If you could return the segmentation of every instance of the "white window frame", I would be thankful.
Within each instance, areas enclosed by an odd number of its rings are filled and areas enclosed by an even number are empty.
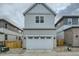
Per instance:
[[[41,21],[41,18],[40,17],[44,17],[43,22],[44,20],[43,24],[44,23],[45,21],[44,22],[45,17],[44,15],[36,15],[35,18],[35,24],[36,22],[36,16],[39,16],[39,24],[40,22],[42,24],[40,21]]]
[[[68,25],[72,25],[72,19],[73,18],[68,18]],[[71,24],[69,23],[70,21],[71,23]]]
[[[79,24],[79,17],[78,19],[78,26]]]
[[[42,38],[40,37],[45,37],[44,39],[45,41],[46,37],[52,37],[50,38],[53,39],[55,37],[51,35],[26,35],[26,39],[28,40],[28,37],[33,37],[34,40],[34,37],[39,37],[40,40]]]
[[[36,15],[35,18],[35,24],[36,22],[37,24],[36,19],[37,21],[36,17],[38,16],[39,17],[39,15]],[[39,24],[40,22],[40,18],[39,18],[39,22],[38,22]]]
[[[78,20],[78,24],[73,24],[72,22],[72,25],[78,25],[79,23],[79,18]]]

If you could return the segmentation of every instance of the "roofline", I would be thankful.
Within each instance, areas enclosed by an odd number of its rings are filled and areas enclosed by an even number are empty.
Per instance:
[[[44,3],[37,3],[33,4],[30,8],[29,7],[27,11],[25,10],[26,11],[22,14],[25,16],[25,14],[26,14],[33,8],[38,4],[41,4],[51,12],[52,12],[52,15],[53,13],[56,17],[56,13],[55,12],[50,9],[52,8],[50,8]]]
[[[65,17],[79,17],[79,15],[63,15],[55,24],[55,26]]]
[[[22,29],[21,29],[10,22],[3,18],[0,18],[0,21],[5,21],[12,25],[13,26],[17,28],[22,31]]]
[[[23,30],[57,30],[54,28],[23,28]]]
[[[79,26],[73,26],[71,27],[70,27],[66,29],[62,30],[64,31],[68,30],[72,28],[79,28]]]

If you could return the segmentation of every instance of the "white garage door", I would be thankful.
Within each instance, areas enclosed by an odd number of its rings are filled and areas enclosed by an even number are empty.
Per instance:
[[[53,40],[52,36],[27,36],[26,41],[26,48],[29,49],[52,49],[53,47]]]

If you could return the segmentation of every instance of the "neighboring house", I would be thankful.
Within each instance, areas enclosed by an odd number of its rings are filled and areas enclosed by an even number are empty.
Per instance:
[[[35,4],[28,9],[28,10],[24,12],[25,22],[24,20],[25,23],[24,24],[25,26],[23,31],[24,37],[24,38],[23,42],[24,40],[23,44],[24,43],[23,47],[27,49],[47,49],[48,50],[49,49],[50,50],[54,48],[55,47],[56,47],[55,31],[55,28],[54,23],[56,14],[45,4],[43,3],[37,3]]]
[[[11,48],[12,46],[13,48],[14,43],[12,43],[18,41],[16,40],[21,40],[22,34],[21,35],[22,31],[22,30],[16,26],[14,22],[11,20],[10,20],[7,18],[2,17],[1,19],[0,17],[0,44],[2,44],[6,46]],[[16,44],[15,43],[15,45],[16,45]],[[16,48],[17,48],[17,47],[16,46]]]
[[[57,40],[64,39],[65,45],[69,46],[78,47],[79,45],[79,15],[63,15],[63,16],[59,18],[57,22],[55,24],[57,31],[56,29],[57,34],[56,32],[57,35],[57,39],[59,39]]]

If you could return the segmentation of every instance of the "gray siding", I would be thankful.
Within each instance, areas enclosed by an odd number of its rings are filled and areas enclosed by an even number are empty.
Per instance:
[[[37,29],[42,28],[56,28],[54,27],[55,15],[54,14],[50,12],[51,11],[46,8],[41,4],[38,4],[33,8],[26,14],[25,13],[25,17],[24,15],[25,19],[24,28],[32,28],[30,29],[35,28],[39,28]],[[44,16],[44,23],[38,23],[34,22],[36,21],[35,17],[38,16]]]
[[[5,28],[15,32],[19,32],[19,28],[18,30],[17,28],[6,21],[2,20],[0,20],[0,28]],[[7,28],[5,27],[6,25],[4,24],[7,24]]]
[[[72,47],[73,43],[73,34],[72,29],[68,29],[70,30],[66,30],[64,33],[64,37],[66,45],[71,45]]]
[[[0,21],[0,28],[4,27],[3,28],[5,27],[5,22],[4,21]]]
[[[72,28],[73,34],[72,38],[73,36],[73,46],[79,46],[79,32],[79,28]],[[77,35],[78,37],[76,37]]]
[[[54,25],[54,19],[55,19],[54,15],[26,15],[25,18],[25,25],[24,23],[25,27],[26,28],[55,28]],[[35,17],[38,16],[44,16],[44,23],[36,23],[35,20],[36,20]]]
[[[55,30],[24,30],[24,35],[55,35]]]

